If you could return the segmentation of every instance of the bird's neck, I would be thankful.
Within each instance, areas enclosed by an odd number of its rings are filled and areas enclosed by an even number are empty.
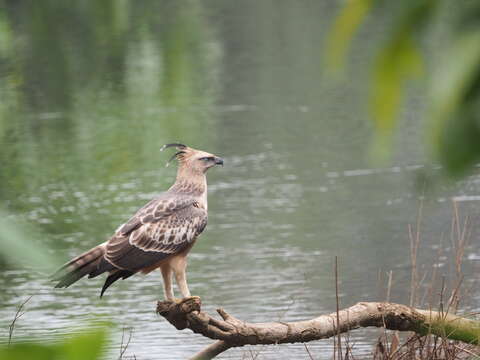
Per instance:
[[[205,173],[193,171],[186,169],[179,168],[176,180],[169,190],[169,191],[181,194],[189,195],[197,197],[201,197],[205,196],[205,202],[206,200],[207,186],[207,182]]]

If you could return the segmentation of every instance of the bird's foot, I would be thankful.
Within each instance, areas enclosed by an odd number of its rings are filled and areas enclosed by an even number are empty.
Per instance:
[[[186,297],[181,298],[177,298],[171,297],[173,298],[167,298],[163,301],[161,302],[166,303],[172,303],[176,305],[180,305],[183,303],[185,303],[191,301],[195,301],[197,302],[201,300],[199,296],[188,296]]]
[[[196,302],[200,302],[201,300],[199,296],[187,296],[189,297],[179,298],[174,298],[173,302],[174,301],[177,305],[185,304],[183,303]]]
[[[201,301],[200,297],[196,296],[191,296],[180,299],[174,298],[173,300],[159,301],[157,304],[157,313],[165,317],[170,322],[179,330],[186,328],[188,324],[187,315],[188,314],[193,311],[200,311],[201,307]]]

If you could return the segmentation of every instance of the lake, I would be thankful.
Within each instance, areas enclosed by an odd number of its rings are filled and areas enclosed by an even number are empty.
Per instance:
[[[460,277],[455,268],[455,248],[463,228],[467,241],[462,269],[464,275],[461,311],[480,311],[480,289],[474,285],[480,268],[479,229],[480,175],[475,174],[456,182],[442,179],[442,169],[427,156],[422,118],[426,106],[421,85],[414,86],[402,112],[390,162],[376,165],[368,159],[373,129],[366,104],[370,63],[387,24],[366,27],[360,32],[343,77],[332,80],[323,65],[325,39],[340,2],[282,1],[101,1],[0,1],[0,196],[4,209],[36,225],[53,256],[61,263],[106,240],[118,226],[154,196],[168,188],[175,178],[175,166],[164,167],[171,154],[158,151],[163,144],[177,141],[224,157],[225,167],[209,170],[209,224],[189,256],[188,280],[192,294],[200,296],[208,313],[221,306],[238,318],[252,322],[302,320],[335,311],[334,261],[338,257],[340,307],[386,299],[388,278],[391,271],[390,301],[410,303],[411,262],[409,224],[414,238],[419,223],[420,241],[417,263],[419,287],[415,303],[419,306],[438,305],[442,282],[448,297]],[[84,279],[67,289],[54,289],[46,274],[12,265],[0,273],[0,343],[8,341],[8,327],[19,304],[33,294],[16,326],[13,340],[55,339],[91,324],[98,318],[110,320],[115,324],[106,358],[118,358],[123,328],[133,334],[124,358],[149,359],[185,359],[212,342],[187,330],[179,332],[154,313],[156,301],[163,298],[160,272],[134,277],[113,285],[101,300],[99,294],[104,278]],[[309,357],[303,344],[248,347],[226,351],[222,358],[292,359]],[[370,354],[380,330],[356,330],[349,335],[356,355]],[[333,340],[308,343],[309,350],[316,358],[332,358]],[[460,226],[451,223],[456,205]]]

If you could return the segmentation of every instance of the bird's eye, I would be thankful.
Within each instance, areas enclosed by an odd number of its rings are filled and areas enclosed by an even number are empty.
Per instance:
[[[207,161],[212,161],[215,159],[212,157],[203,157],[198,160]]]

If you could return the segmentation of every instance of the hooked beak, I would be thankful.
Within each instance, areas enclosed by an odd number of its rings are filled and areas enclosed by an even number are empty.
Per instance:
[[[224,162],[224,160],[223,159],[219,157],[215,157],[215,165],[219,165],[223,166]]]

